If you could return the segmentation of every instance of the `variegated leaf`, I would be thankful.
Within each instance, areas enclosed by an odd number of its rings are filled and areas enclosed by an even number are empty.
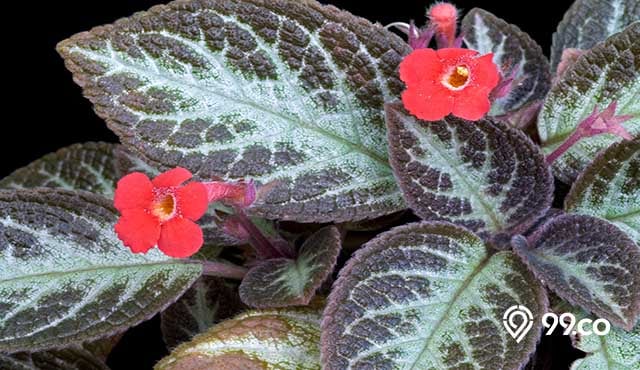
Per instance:
[[[571,370],[636,370],[640,369],[640,321],[631,332],[613,327],[610,332],[604,336],[594,335],[582,336],[576,334],[572,335],[572,341],[574,346],[578,349],[587,353],[585,357],[577,360],[571,365]],[[595,317],[591,317],[583,312],[578,312],[576,315],[577,320],[581,320],[585,318],[596,319]],[[593,331],[592,323],[584,326],[584,330]],[[602,325],[598,328],[602,331]]]
[[[188,0],[173,2],[73,37],[59,44],[58,50],[98,113],[120,137],[124,144],[158,167],[184,166],[202,178],[221,177],[225,179],[252,178],[263,184],[275,181],[273,189],[251,211],[259,216],[300,221],[348,221],[375,217],[403,209],[404,205],[388,164],[383,109],[384,101],[398,97],[404,87],[397,75],[398,63],[411,50],[401,39],[382,27],[332,7],[323,6],[312,0]]]
[[[323,316],[322,331],[322,357],[323,369],[435,369],[439,370],[469,368],[477,369],[494,368],[499,364],[501,369],[518,369],[526,362],[533,351],[540,336],[540,319],[533,320],[532,328],[519,343],[507,333],[502,322],[505,311],[512,305],[525,305],[537,319],[546,311],[547,303],[544,289],[512,252],[505,251],[491,255],[481,239],[466,229],[448,223],[411,223],[382,234],[356,253],[341,272],[330,296]]]
[[[410,114],[399,104],[387,105],[387,122],[389,129],[390,159],[406,201],[418,216],[424,219],[450,221],[481,233],[522,232],[548,209],[551,203],[553,180],[549,170],[544,164],[543,157],[537,147],[524,133],[501,122],[485,119],[474,122],[467,121],[451,116],[436,122],[422,121]]]
[[[591,48],[611,35],[621,31],[631,23],[640,19],[640,2],[636,0],[576,0],[564,16],[553,36],[553,42],[551,52],[551,60],[554,71],[560,62],[563,50],[568,48],[587,49]]]
[[[87,142],[66,147],[45,156],[14,172],[0,181],[0,188],[15,189],[42,187],[60,188],[70,190],[83,190],[102,195],[108,198],[112,198],[117,180],[125,174],[119,170],[117,157],[123,153],[121,146],[116,144]]]
[[[281,258],[262,261],[256,266],[250,269],[242,281],[239,291],[241,299],[249,306],[261,308],[283,307],[308,304],[314,296],[317,290],[332,272],[341,248],[341,234],[335,226],[328,226],[318,231],[308,238],[301,247],[296,259]]]
[[[613,324],[630,330],[634,325],[640,313],[640,250],[630,238],[613,224],[595,217],[580,215],[562,215],[546,225],[527,240],[521,237],[514,238],[514,249],[534,273],[557,294],[565,300],[607,320]]]
[[[274,310],[251,311],[216,325],[206,333],[198,336],[192,341],[180,346],[155,366],[155,370],[218,369],[312,370],[320,370],[319,358],[320,322],[319,307],[294,308]]]
[[[640,136],[634,140],[615,144],[599,154],[596,158],[577,179],[565,201],[565,208],[568,212],[584,214],[603,218],[613,223],[625,232],[640,246]]]
[[[514,88],[505,96],[495,100],[489,113],[493,116],[499,116],[519,110],[529,103],[543,99],[550,87],[551,79],[548,60],[544,55],[540,46],[527,34],[514,25],[508,23],[489,12],[479,8],[473,8],[462,20],[461,27],[465,42],[470,49],[476,50],[483,54],[494,53],[493,61],[499,66],[502,75],[506,78],[514,78]]]
[[[203,276],[177,301],[161,314],[161,327],[164,341],[169,348],[175,348],[180,344],[189,341],[198,334],[203,333],[220,321],[228,319],[239,313],[245,306],[241,301],[237,289],[237,283],[229,282],[224,279],[213,277]]]
[[[23,352],[10,355],[0,353],[0,369],[5,370],[110,370],[104,362],[97,358],[88,350],[79,346],[74,346],[69,348],[31,353]]]
[[[640,133],[640,22],[636,22],[622,32],[612,36],[585,53],[576,61],[551,89],[546,99],[538,120],[538,131],[544,152],[548,154],[562,144],[575,130],[581,121],[592,113],[596,106],[601,110],[605,108],[612,102],[617,102],[617,114],[634,116],[622,124],[632,136],[637,137]],[[622,139],[611,134],[603,134],[581,140],[553,163],[554,173],[562,182],[571,183],[593,159],[599,151]]]
[[[122,245],[114,231],[117,214],[104,198],[82,191],[74,192],[56,189],[0,191],[0,351],[11,352],[23,350],[34,351],[94,339],[119,332],[146,319],[164,308],[182,294],[201,274],[202,266],[168,258],[155,249],[145,255],[132,254],[130,250]]]

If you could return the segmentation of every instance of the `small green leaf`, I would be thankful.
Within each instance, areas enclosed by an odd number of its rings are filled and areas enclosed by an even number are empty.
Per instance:
[[[596,158],[577,179],[565,201],[565,208],[567,212],[583,214],[603,218],[613,223],[625,232],[640,246],[640,137],[630,141],[624,141],[613,145],[599,154]]]
[[[177,301],[161,314],[161,327],[164,341],[169,348],[174,348],[182,343],[190,341],[193,337],[206,331],[218,322],[232,317],[239,313],[245,306],[241,301],[237,291],[237,283],[231,282],[215,277],[203,276]]]
[[[25,350],[34,351],[95,339],[120,332],[154,315],[176,299],[201,275],[202,267],[166,257],[155,249],[144,255],[134,254],[120,242],[113,229],[118,215],[106,199],[87,192],[55,189],[0,191],[0,308],[0,351],[13,352]]]
[[[541,323],[539,319],[546,310],[547,301],[544,289],[520,261],[508,250],[491,255],[480,238],[464,228],[446,222],[408,224],[382,234],[358,251],[342,271],[329,297],[322,324],[322,369],[405,369],[492,368],[499,364],[504,369],[516,369],[524,365],[533,351],[540,336]],[[502,322],[505,311],[513,305],[525,305],[533,315],[532,327],[519,343],[507,333]]]
[[[332,272],[341,248],[341,236],[337,228],[333,226],[328,226],[316,232],[304,242],[299,251],[296,259],[279,258],[263,261],[251,269],[244,278],[240,286],[240,296],[247,305],[260,308],[283,307],[308,304],[314,296],[317,290]]]
[[[301,2],[282,0],[188,0],[172,2],[75,36],[59,44],[58,50],[97,112],[120,137],[124,144],[157,168],[184,166],[203,179],[217,177],[234,180],[250,177],[262,185],[274,181],[272,190],[251,209],[255,216],[308,222],[349,221],[371,218],[398,211],[405,207],[388,163],[383,103],[398,97],[404,88],[398,77],[398,64],[411,49],[401,39],[381,26],[311,0]]]
[[[432,122],[422,121],[407,112],[401,104],[387,105],[387,122],[389,129],[390,159],[405,199],[413,211],[423,219],[450,221],[481,233],[524,232],[536,219],[544,214],[551,204],[553,180],[538,148],[524,133],[501,122],[485,119],[475,122],[467,121],[451,116],[439,121]]]
[[[574,347],[588,354],[585,357],[577,360],[571,365],[571,370],[636,370],[640,369],[640,323],[638,323],[634,329],[630,332],[617,328],[613,327],[609,333],[603,336],[593,334],[587,336],[573,335],[572,340]],[[579,312],[576,316],[577,320],[581,320],[585,318],[596,319],[583,312]],[[593,324],[584,325],[585,330],[593,331]],[[601,325],[598,329],[602,329]]]
[[[483,54],[494,53],[493,60],[499,67],[503,76],[507,78],[514,76],[514,88],[505,96],[497,99],[493,104],[489,115],[498,116],[515,111],[534,101],[542,100],[550,87],[551,79],[548,60],[544,55],[540,46],[527,34],[514,25],[508,23],[489,12],[479,8],[473,8],[463,19],[461,25],[462,34],[465,42],[470,49],[476,50]]]
[[[33,353],[21,352],[10,355],[0,353],[0,369],[5,370],[109,370],[106,364],[95,356],[91,351],[79,346],[73,346],[68,348],[37,352]]]
[[[632,136],[637,137],[640,133],[640,22],[636,22],[621,32],[612,36],[585,53],[576,61],[551,89],[546,99],[538,120],[538,131],[544,151],[547,155],[563,143],[576,129],[581,121],[591,114],[596,106],[601,110],[606,108],[612,102],[617,102],[617,115],[632,115],[631,119],[622,124]],[[554,174],[562,181],[568,183],[572,182],[594,158],[598,152],[621,140],[617,135],[604,134],[582,139],[553,163]]]
[[[633,22],[640,19],[640,3],[636,0],[576,0],[568,10],[553,36],[553,42],[551,52],[552,69],[555,70],[560,62],[563,50],[568,48],[589,49],[613,34],[621,31]]]
[[[251,311],[216,325],[206,333],[198,336],[192,341],[180,346],[156,365],[155,370],[214,369],[254,369],[277,370],[320,370],[319,358],[320,322],[319,307],[304,307],[306,308],[255,311]]]
[[[633,327],[640,313],[640,250],[630,238],[613,224],[595,217],[579,215],[562,215],[547,224],[527,240],[521,237],[514,239],[514,249],[534,273],[559,296],[570,303],[608,320],[613,324],[629,330]]]
[[[87,142],[82,144],[75,144],[61,149],[56,152],[47,155],[14,172],[0,181],[0,188],[15,189],[42,187],[60,188],[70,190],[84,190],[107,197],[112,198],[117,180],[125,174],[119,169],[117,157],[124,155],[122,147],[116,144]],[[127,160],[127,156],[121,160]]]

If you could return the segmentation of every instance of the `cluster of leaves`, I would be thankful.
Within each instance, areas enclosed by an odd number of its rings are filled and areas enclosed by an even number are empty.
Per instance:
[[[514,342],[502,326],[502,314],[511,305],[525,305],[539,319],[549,308],[548,290],[573,306],[575,314],[607,318],[615,326],[607,338],[574,338],[576,347],[590,354],[573,364],[576,369],[637,369],[640,349],[640,21],[640,3],[636,0],[577,0],[555,33],[550,65],[539,46],[525,32],[481,9],[470,10],[461,22],[465,45],[483,54],[492,52],[502,74],[520,82],[508,93],[495,101],[488,116],[474,123],[450,116],[435,122],[422,121],[409,114],[398,100],[403,89],[397,66],[411,50],[404,40],[380,26],[312,0],[180,0],[74,36],[57,47],[73,77],[123,144],[89,143],[74,145],[40,159],[0,180],[0,251],[0,369],[105,369],[104,359],[118,334],[161,311],[164,340],[174,353],[157,364],[158,369],[217,368],[313,369],[380,368],[388,369],[521,368],[532,356],[542,333],[540,319],[521,343]],[[213,207],[203,221],[206,246],[193,260],[171,259],[154,250],[144,255],[132,255],[113,233],[117,215],[111,204],[115,181],[132,170],[152,175],[177,166],[188,168],[199,179],[252,180],[271,189],[247,210],[260,226],[298,248],[294,256],[258,260],[242,247],[243,242],[224,233],[216,221],[222,209]],[[569,137],[596,106],[605,107],[616,101],[621,113],[633,117],[623,124],[634,139],[627,142],[608,134],[583,139],[549,167],[543,159]],[[241,282],[205,276],[208,262],[231,264],[231,260],[248,268]],[[580,57],[552,82],[552,76],[566,48],[582,49]],[[554,177],[572,186],[562,209],[551,208],[565,196],[554,190]],[[536,136],[528,129],[532,107],[540,107]],[[421,221],[406,223],[413,216],[397,215],[409,207]],[[355,250],[343,267],[337,260]]]

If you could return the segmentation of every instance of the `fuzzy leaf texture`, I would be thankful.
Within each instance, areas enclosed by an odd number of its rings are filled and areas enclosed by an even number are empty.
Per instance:
[[[319,308],[315,304],[305,308],[255,311],[249,311],[215,326],[207,332],[180,346],[155,366],[155,370],[223,369],[236,370],[254,369],[277,370],[320,370],[319,356],[320,324]]]
[[[542,100],[550,87],[551,79],[548,60],[544,55],[540,46],[527,34],[514,25],[508,23],[483,9],[473,8],[463,19],[461,23],[461,32],[464,37],[465,44],[471,49],[477,50],[482,54],[494,53],[493,61],[500,69],[502,75],[506,78],[514,78],[514,88],[506,95],[497,99],[493,102],[489,115],[498,116],[516,111],[530,103]]]
[[[79,346],[73,346],[68,348],[31,353],[23,352],[10,355],[0,353],[0,369],[7,370],[109,370],[105,363],[88,350]]]
[[[316,291],[333,271],[341,246],[341,238],[339,230],[333,226],[328,226],[318,231],[308,238],[300,248],[296,259],[281,258],[262,261],[252,268],[243,279],[239,289],[240,296],[247,305],[258,308],[282,307],[308,304],[314,296]]]
[[[114,231],[117,214],[104,198],[83,191],[73,192],[56,189],[35,190],[0,191],[0,298],[0,352],[33,351],[90,340],[121,332],[159,312],[183,293],[201,275],[202,267],[166,257],[155,249],[145,255],[134,254],[121,244]]]
[[[250,211],[258,216],[308,222],[345,221],[372,218],[405,208],[387,160],[383,103],[398,97],[404,88],[397,75],[398,64],[411,49],[400,39],[380,26],[329,6],[323,6],[311,0],[179,0],[77,35],[59,44],[58,50],[97,112],[128,148],[140,154],[146,161],[159,168],[183,166],[202,179],[217,177],[227,179],[254,178],[260,185],[275,181],[275,187]]]
[[[551,54],[552,67],[554,72],[560,62],[563,50],[568,48],[589,49],[613,34],[619,32],[632,23],[640,19],[640,2],[636,0],[576,0],[565,14],[563,19],[558,26],[557,32],[554,33]]]
[[[206,331],[215,324],[238,314],[246,307],[241,301],[237,291],[237,283],[227,281],[221,278],[207,276],[203,276],[176,302],[167,309],[161,313],[161,326],[163,339],[168,348],[172,349],[182,343],[190,341],[193,337]]]
[[[640,366],[640,322],[632,331],[628,332],[624,330],[613,327],[609,333],[604,336],[592,335],[585,336],[575,335],[571,337],[574,347],[586,353],[585,358],[577,359],[572,365],[570,370],[637,370]],[[578,321],[584,318],[596,319],[595,317],[591,317],[583,312],[576,312],[576,318]],[[584,329],[589,330],[593,330],[593,324],[585,325]]]
[[[613,223],[625,232],[640,246],[640,137],[630,141],[624,141],[613,145],[599,154],[596,158],[577,179],[565,201],[565,208],[568,212],[596,216],[607,220]]]
[[[528,241],[521,237],[513,238],[514,250],[540,279],[559,296],[570,303],[608,320],[614,325],[629,330],[633,327],[640,313],[640,250],[628,236],[613,224],[598,218],[580,215],[563,215],[546,224],[543,228],[530,237]]]
[[[596,106],[601,110],[606,108],[612,102],[617,102],[617,115],[633,115],[631,119],[622,124],[633,137],[640,135],[640,22],[636,22],[621,32],[612,36],[582,55],[567,71],[551,89],[546,99],[538,120],[538,130],[543,150],[547,155],[563,143],[575,130],[583,119],[590,115]],[[599,151],[623,139],[611,134],[603,134],[581,139],[553,163],[554,175],[564,182],[571,183],[593,159]]]
[[[546,312],[547,302],[544,289],[513,253],[505,251],[490,255],[481,238],[463,228],[449,223],[435,222],[408,224],[382,234],[358,250],[342,271],[329,297],[322,324],[322,364],[326,370],[375,368],[386,369],[425,369],[493,368],[499,363],[503,369],[518,369],[525,364],[535,347],[540,335],[541,324],[537,319],[528,333],[519,344],[507,333],[502,323],[503,313],[512,305],[520,304],[529,308],[536,318]]]
[[[533,142],[519,130],[511,127],[504,123],[487,119],[471,122],[450,116],[440,121],[429,122],[420,120],[410,114],[399,104],[387,105],[387,123],[389,128],[390,158],[405,199],[414,212],[423,219],[450,221],[480,233],[522,232],[550,207],[553,188],[553,179],[543,160],[543,156]]]

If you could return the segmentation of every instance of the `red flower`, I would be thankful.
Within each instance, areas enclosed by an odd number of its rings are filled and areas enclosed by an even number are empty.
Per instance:
[[[402,98],[405,107],[413,114],[421,119],[431,121],[439,120],[451,113],[456,116],[469,120],[477,120],[483,117],[490,109],[489,95],[499,82],[498,68],[492,60],[493,54],[479,56],[478,52],[473,50],[456,48],[446,48],[437,50],[429,49],[419,49],[414,51],[404,59],[400,66],[400,76],[407,86],[407,90],[403,93]]]
[[[114,200],[115,207],[121,212],[121,217],[115,227],[116,232],[125,245],[129,247],[134,253],[145,253],[156,245],[167,255],[172,257],[181,258],[190,256],[197,252],[203,243],[203,233],[199,226],[193,222],[204,215],[208,207],[207,189],[202,183],[192,182],[186,185],[181,184],[191,178],[192,174],[184,168],[176,168],[158,175],[152,182],[146,175],[139,173],[132,173],[124,177],[118,182]]]

